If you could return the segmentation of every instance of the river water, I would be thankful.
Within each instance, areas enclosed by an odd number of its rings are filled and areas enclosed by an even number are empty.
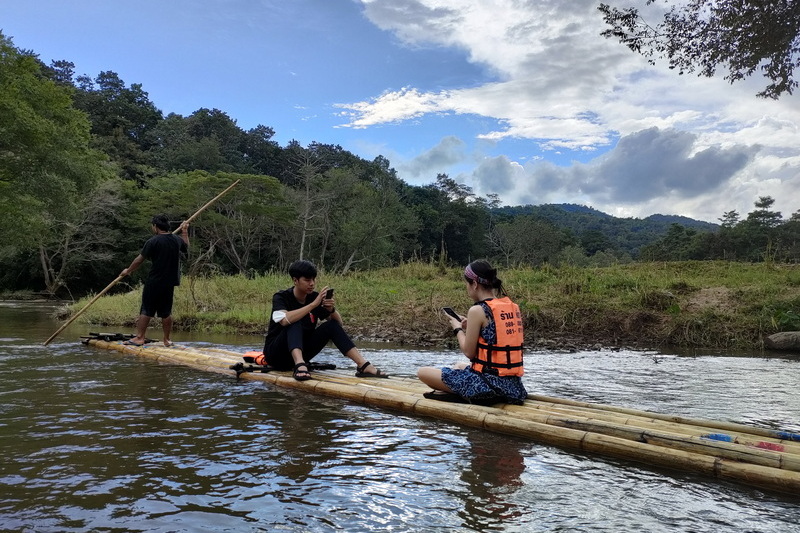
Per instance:
[[[81,345],[76,340],[88,327],[73,324],[45,348],[41,345],[60,325],[51,318],[52,304],[0,302],[0,531],[53,532],[372,531],[555,531],[800,532],[800,495],[779,495],[732,483],[573,452],[443,422],[282,389],[261,383],[150,361]],[[574,353],[532,353],[526,359],[526,385],[530,392],[685,415],[800,430],[800,359],[793,357],[694,355],[624,351],[591,351]],[[363,349],[369,360],[393,374],[412,376],[419,365],[452,363],[459,358],[455,353],[371,345]],[[189,345],[205,343],[242,350],[260,347],[261,338],[177,333],[173,339]],[[318,359],[348,366],[333,350],[326,349]]]

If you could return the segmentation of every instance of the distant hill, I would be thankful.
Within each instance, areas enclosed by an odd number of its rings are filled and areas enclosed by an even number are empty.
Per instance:
[[[645,218],[645,220],[650,220],[659,223],[664,223],[668,226],[674,223],[678,223],[685,227],[690,227],[698,230],[699,231],[709,231],[713,232],[718,230],[720,226],[716,224],[698,220],[687,217],[676,215],[670,215],[654,214]]]
[[[496,208],[493,212],[500,219],[510,219],[518,216],[531,215],[548,221],[557,227],[568,230],[577,240],[588,239],[590,235],[599,233],[606,237],[611,246],[618,251],[626,252],[636,258],[640,249],[644,246],[662,238],[668,231],[673,223],[702,232],[714,232],[719,229],[719,225],[682,216],[655,214],[642,219],[636,218],[618,218],[590,207],[576,204],[543,204],[538,206],[529,205]]]

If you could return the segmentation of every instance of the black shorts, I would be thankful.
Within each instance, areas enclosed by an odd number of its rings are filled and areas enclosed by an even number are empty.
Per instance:
[[[164,318],[171,316],[174,292],[174,286],[170,285],[164,286],[145,284],[143,290],[140,314],[150,317],[158,316]]]

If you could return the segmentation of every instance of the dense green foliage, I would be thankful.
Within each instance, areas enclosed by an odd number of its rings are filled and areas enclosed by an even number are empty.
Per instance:
[[[412,186],[401,180],[384,156],[369,162],[337,146],[313,142],[305,147],[294,141],[282,146],[273,140],[274,130],[261,124],[245,132],[222,110],[201,108],[190,115],[161,114],[140,84],[126,85],[114,71],[101,72],[97,77],[75,76],[73,63],[63,60],[44,66],[35,54],[15,48],[10,39],[0,37],[0,292],[27,290],[62,296],[99,290],[129,264],[149,235],[150,219],[154,213],[166,213],[176,226],[236,179],[241,183],[191,224],[191,274],[239,274],[248,277],[281,270],[298,257],[311,259],[326,273],[344,274],[420,261],[452,266],[485,256],[504,266],[574,265],[603,266],[644,257],[657,260],[726,258],[753,261],[798,261],[798,214],[788,221],[770,210],[771,198],[761,198],[755,211],[739,222],[736,212],[724,213],[722,226],[658,215],[644,220],[615,218],[583,206],[500,207],[496,197],[484,198],[446,175],[433,176],[430,185]]]
[[[602,3],[599,8],[611,28],[603,32],[604,36],[618,39],[632,50],[651,58],[655,56],[667,59],[670,68],[677,69],[680,73],[698,71],[700,75],[712,77],[720,66],[727,68],[728,74],[724,77],[732,83],[747,78],[759,69],[770,83],[757,95],[776,99],[785,93],[790,95],[798,84],[794,77],[794,69],[800,66],[800,3],[792,0],[762,1],[756,0],[723,1],[719,0],[691,0],[687,2],[663,1],[673,5],[658,25],[650,26],[636,8],[618,9]],[[647,0],[647,5],[654,4],[658,0]]]

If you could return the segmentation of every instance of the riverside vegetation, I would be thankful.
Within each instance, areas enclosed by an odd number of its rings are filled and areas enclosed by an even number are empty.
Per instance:
[[[503,268],[500,273],[509,294],[518,302],[525,317],[526,343],[531,349],[574,349],[593,346],[651,348],[679,347],[696,349],[763,350],[762,337],[776,332],[800,329],[800,265],[714,261],[687,261],[656,263],[633,263],[596,268],[578,267]],[[439,311],[442,306],[451,306],[464,314],[469,303],[465,296],[460,270],[429,262],[413,262],[390,268],[339,275],[320,274],[319,283],[336,287],[337,305],[344,317],[347,329],[359,340],[391,342],[415,346],[454,346],[449,326]],[[256,335],[264,333],[274,291],[290,286],[285,273],[267,273],[251,279],[240,276],[186,277],[176,292],[175,307],[176,329]],[[133,326],[140,299],[140,287],[131,287],[128,292],[100,298],[80,319],[93,326]],[[85,307],[89,296],[62,310],[62,318]]]
[[[613,217],[584,205],[502,206],[497,195],[480,196],[467,185],[445,174],[430,175],[431,184],[413,185],[405,182],[384,155],[368,161],[336,145],[314,141],[304,147],[294,140],[282,147],[274,138],[275,130],[263,124],[246,131],[222,110],[202,107],[187,116],[160,111],[140,83],[126,84],[114,71],[102,71],[95,77],[76,75],[74,63],[62,59],[45,66],[33,51],[19,49],[0,30],[0,132],[0,293],[31,293],[70,300],[103,287],[124,268],[149,236],[150,218],[158,212],[167,215],[175,226],[232,183],[239,185],[191,224],[192,255],[186,266],[191,277],[283,272],[299,256],[313,261],[324,272],[341,274],[390,268],[416,261],[463,265],[480,256],[500,265],[600,267],[633,261],[732,260],[751,262],[800,262],[800,209],[785,218],[771,196],[759,196],[751,212],[726,211],[717,224],[657,213],[643,219]],[[637,179],[646,184],[651,178],[643,167]]]

